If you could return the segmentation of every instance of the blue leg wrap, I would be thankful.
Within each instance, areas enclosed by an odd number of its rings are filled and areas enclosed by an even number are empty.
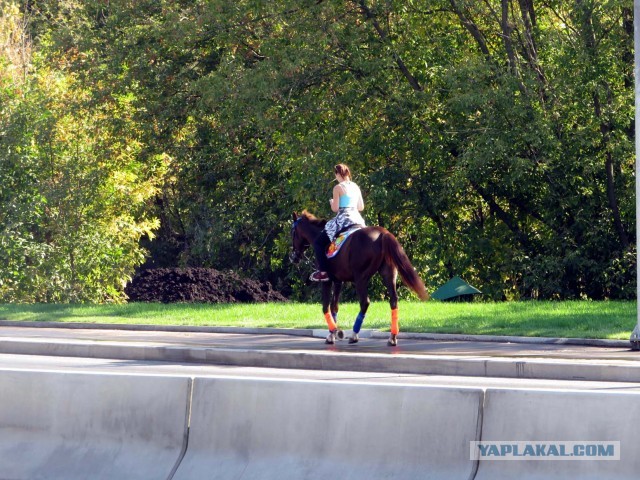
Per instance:
[[[337,312],[331,312],[331,314],[335,323],[337,323],[338,319],[338,315]]]
[[[365,318],[365,313],[364,315],[361,311],[356,318],[355,323],[354,321],[353,332],[358,334],[362,326],[362,324]]]

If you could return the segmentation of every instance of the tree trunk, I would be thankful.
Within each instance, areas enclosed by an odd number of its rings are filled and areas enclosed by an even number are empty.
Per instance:
[[[629,239],[621,219],[615,188],[614,163],[612,155],[609,147],[611,126],[610,121],[604,117],[599,93],[596,89],[592,94],[594,113],[600,124],[600,131],[602,136],[601,147],[605,154],[606,189],[607,193],[608,206],[612,213],[614,226],[623,250],[629,247]],[[588,7],[584,5],[582,0],[576,0],[576,4],[584,10],[581,15],[584,40],[588,55],[593,58],[597,55],[596,48],[597,43],[592,21],[592,10]],[[610,92],[610,86],[604,80],[599,83],[606,91]],[[613,102],[609,94],[608,101],[609,105]]]

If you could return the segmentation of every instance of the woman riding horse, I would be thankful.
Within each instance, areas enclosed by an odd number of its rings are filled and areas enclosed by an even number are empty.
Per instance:
[[[353,282],[359,299],[360,311],[353,325],[353,334],[348,343],[358,342],[358,335],[370,303],[368,295],[368,287],[371,277],[376,273],[380,274],[390,296],[391,318],[391,335],[387,345],[396,346],[399,329],[398,318],[398,297],[396,289],[396,281],[398,272],[405,284],[423,300],[428,299],[428,294],[422,281],[411,264],[402,247],[394,236],[383,227],[366,227],[352,233],[345,242],[337,255],[325,261],[329,280],[322,283],[322,306],[325,319],[329,329],[326,343],[333,344],[338,334],[337,321],[339,295],[343,282]],[[304,210],[300,215],[293,213],[292,238],[293,252],[291,259],[294,263],[298,262],[305,251],[325,229],[327,222],[319,219]],[[332,296],[332,285],[334,289]]]
[[[330,200],[330,205],[333,212],[338,213],[335,217],[327,222],[324,228],[313,242],[315,253],[319,269],[310,275],[310,280],[323,282],[329,280],[326,250],[328,246],[340,232],[354,225],[365,226],[365,222],[360,213],[365,207],[360,189],[357,184],[351,181],[351,173],[349,167],[343,164],[339,164],[334,166],[334,172],[336,179],[339,183],[333,189],[333,196]]]

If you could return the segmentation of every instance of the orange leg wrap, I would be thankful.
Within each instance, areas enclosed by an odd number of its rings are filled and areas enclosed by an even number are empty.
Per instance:
[[[391,310],[391,333],[395,335],[399,334],[398,313],[398,309],[397,308]]]
[[[330,331],[332,332],[336,330],[337,326],[330,312],[327,312],[324,314],[326,322]]]

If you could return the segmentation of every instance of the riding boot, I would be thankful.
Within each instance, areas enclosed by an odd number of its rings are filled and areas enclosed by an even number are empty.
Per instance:
[[[324,229],[316,238],[313,244],[314,249],[318,265],[318,272],[328,272],[328,260],[326,256],[326,250],[330,242],[330,240]]]

